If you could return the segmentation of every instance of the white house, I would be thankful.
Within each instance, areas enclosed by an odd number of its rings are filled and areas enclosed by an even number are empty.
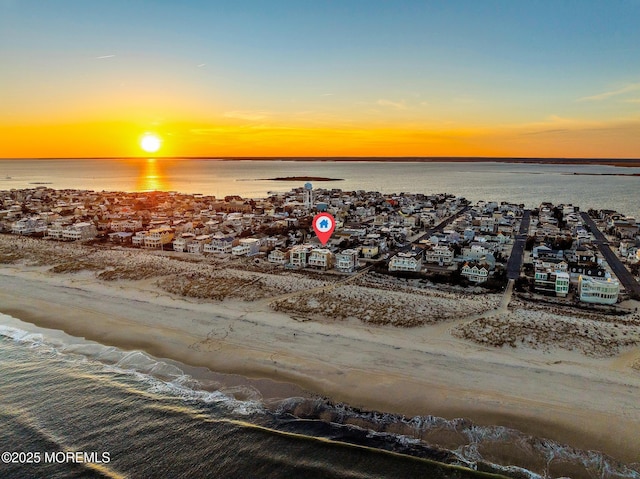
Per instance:
[[[580,301],[589,303],[602,304],[614,304],[617,302],[620,289],[619,282],[610,278],[606,279],[599,279],[587,276],[580,276],[578,282],[578,288]]]
[[[400,252],[391,258],[388,267],[389,271],[405,271],[418,272],[422,269],[423,255],[423,249],[415,248],[406,252]]]
[[[462,258],[466,261],[476,261],[480,260],[488,254],[490,253],[490,250],[483,245],[478,243],[472,243],[469,247],[465,247],[462,251]]]
[[[335,255],[335,265],[336,269],[342,272],[353,272],[356,268],[358,261],[358,251],[354,249],[347,249]]]
[[[294,245],[290,251],[289,264],[293,267],[302,268],[306,267],[308,261],[308,257],[314,248],[310,245],[304,244],[302,245]]]
[[[58,240],[62,240],[63,239],[64,227],[61,223],[55,223],[48,227],[46,232],[45,235],[46,237]]]
[[[144,245],[144,240],[146,236],[149,233],[146,231],[140,231],[135,233],[135,234],[132,238],[132,245],[135,246],[140,246]]]
[[[259,253],[260,244],[260,240],[255,238],[243,238],[239,240],[239,244],[231,249],[231,253],[236,256],[253,256]]]
[[[62,240],[72,241],[92,239],[96,237],[97,233],[97,229],[93,223],[85,222],[80,222],[82,223],[77,223],[63,230]]]
[[[214,236],[210,242],[205,244],[203,250],[206,253],[223,253],[228,254],[232,252],[234,238],[229,236],[226,237],[222,236]]]
[[[173,244],[173,250],[177,252],[183,252],[187,249],[187,245],[191,243],[195,238],[195,234],[191,233],[184,233],[178,238],[174,239]]]
[[[312,250],[308,258],[307,262],[308,266],[326,270],[333,266],[334,259],[334,255],[329,249],[323,248],[317,248]]]
[[[209,239],[211,237],[208,235],[199,235],[194,238],[187,246],[187,250],[189,253],[198,254],[203,252],[203,247]]]
[[[478,283],[482,283],[487,281],[489,274],[489,266],[484,264],[472,263],[467,262],[463,266],[461,272],[462,276],[466,277],[470,282]]]
[[[35,233],[46,232],[47,226],[45,220],[38,218],[23,218],[13,224],[12,229],[12,234],[27,235]]]
[[[112,221],[110,225],[110,229],[116,232],[129,231],[136,231],[142,229],[142,221],[138,220],[123,220],[119,221]]]
[[[270,263],[279,264],[285,264],[287,261],[289,254],[279,249],[274,249],[274,250],[270,252],[268,256],[268,260]]]
[[[445,245],[436,245],[431,249],[425,250],[425,263],[433,263],[437,264],[441,266],[449,265],[453,262],[454,254],[453,250],[449,246]]]

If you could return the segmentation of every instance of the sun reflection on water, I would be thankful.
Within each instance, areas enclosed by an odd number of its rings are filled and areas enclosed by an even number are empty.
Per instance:
[[[162,161],[154,158],[149,158],[144,160],[141,166],[136,187],[137,191],[169,191],[171,188],[163,167]]]

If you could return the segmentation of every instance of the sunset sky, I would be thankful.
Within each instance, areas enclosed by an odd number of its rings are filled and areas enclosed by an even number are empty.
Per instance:
[[[163,141],[159,156],[401,156],[640,157],[640,0],[456,1],[322,1],[227,1],[111,0],[102,2],[54,0],[0,0],[0,157],[91,157],[144,155],[138,142],[145,133],[156,133]]]

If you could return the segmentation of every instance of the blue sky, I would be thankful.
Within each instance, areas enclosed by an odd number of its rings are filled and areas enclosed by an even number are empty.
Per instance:
[[[633,131],[640,117],[640,0],[600,1],[313,1],[189,1],[111,1],[107,2],[0,0],[0,60],[5,67],[0,82],[0,99],[5,106],[0,114],[0,126],[97,121],[133,121],[141,125],[171,124],[175,135],[178,122],[232,128],[245,126],[366,129],[377,128],[410,131],[486,131],[508,134],[510,129],[545,129],[615,128]],[[633,138],[624,135],[625,156],[640,156]],[[576,146],[573,138],[566,155]],[[562,144],[553,150],[562,153]]]

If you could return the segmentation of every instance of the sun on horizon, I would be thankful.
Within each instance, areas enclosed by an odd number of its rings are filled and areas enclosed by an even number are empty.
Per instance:
[[[155,153],[160,149],[162,145],[162,141],[159,136],[152,133],[145,133],[140,140],[140,146],[145,152],[150,153]]]

